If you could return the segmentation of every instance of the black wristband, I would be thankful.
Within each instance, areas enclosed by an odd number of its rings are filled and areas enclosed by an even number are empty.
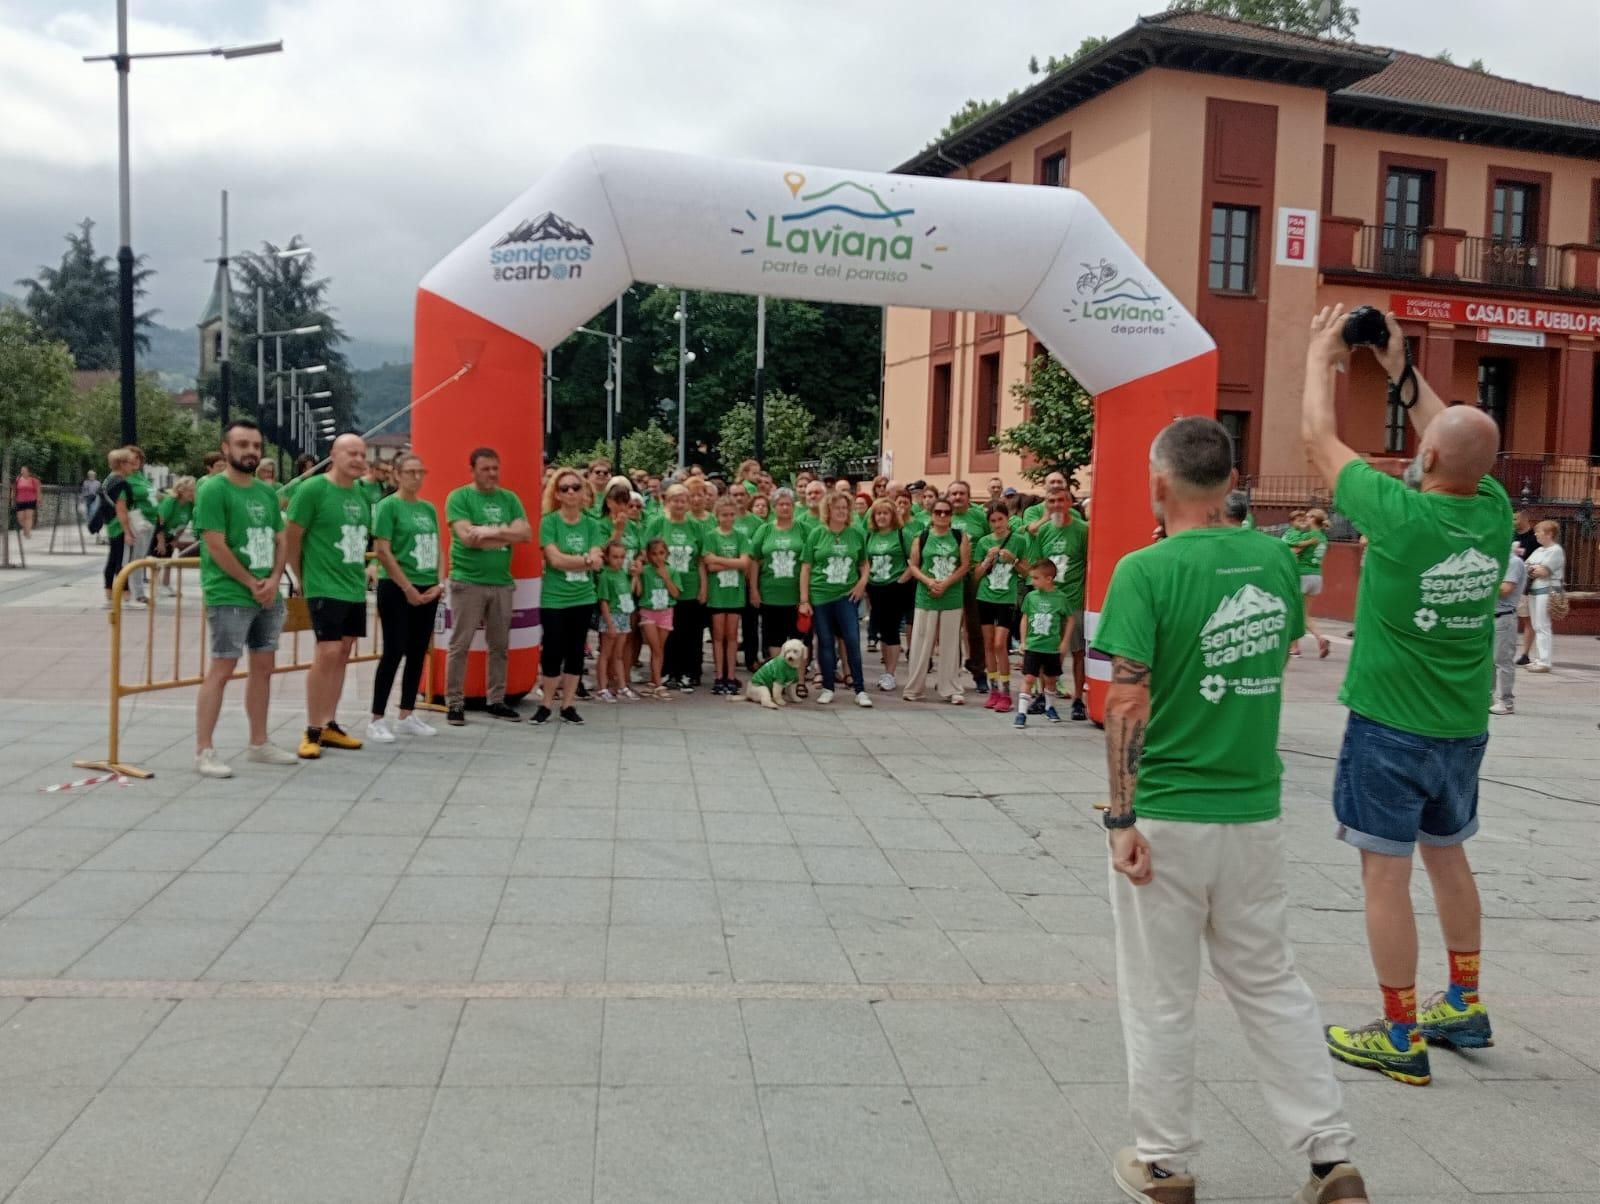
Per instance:
[[[1121,815],[1113,815],[1108,811],[1103,814],[1103,825],[1108,830],[1119,830],[1133,827],[1137,819],[1136,813],[1131,810]]]

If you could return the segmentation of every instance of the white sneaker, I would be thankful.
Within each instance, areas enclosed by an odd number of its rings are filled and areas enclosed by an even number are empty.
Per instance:
[[[171,585],[161,585],[160,590],[161,594],[168,597],[172,597],[176,596],[176,591]]]
[[[291,766],[299,764],[299,760],[295,755],[268,742],[258,745],[251,745],[247,752],[247,759],[252,762],[272,765]]]
[[[209,748],[197,753],[195,760],[195,770],[202,777],[217,779],[225,779],[233,777],[233,770],[218,757],[214,749]]]
[[[422,737],[430,737],[437,734],[436,729],[428,724],[415,714],[397,720],[393,727],[393,731],[398,735],[402,735]]]
[[[368,739],[376,743],[394,743],[396,739],[395,733],[385,718],[380,717],[370,720],[366,728],[366,735]]]
[[[964,694],[958,692],[950,696],[949,701],[950,705],[959,706],[964,705]]]
[[[1524,667],[1526,672],[1535,673],[1547,673],[1551,672],[1551,665],[1534,662]]]
[[[869,695],[864,691],[856,692],[855,701],[857,706],[863,708],[872,708],[874,705]]]
[[[880,676],[878,683],[878,688],[882,691],[887,692],[892,691],[896,688],[897,684],[895,676],[892,673],[886,672]]]
[[[833,701],[834,695],[833,690],[823,689],[818,694],[815,702],[819,705],[828,705]]]
[[[1503,716],[1514,714],[1514,708],[1513,704],[1497,701],[1489,708],[1490,715]]]

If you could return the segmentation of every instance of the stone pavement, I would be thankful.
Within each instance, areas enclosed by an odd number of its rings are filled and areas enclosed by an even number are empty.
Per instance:
[[[96,584],[78,568],[0,591],[0,1197],[13,1201],[719,1201],[1111,1202],[1106,1156],[1127,1139],[1103,846],[1091,803],[1104,792],[1101,737],[1086,724],[1016,732],[984,711],[885,700],[872,712],[804,705],[777,714],[709,698],[588,709],[583,730],[474,722],[464,729],[285,770],[243,764],[229,783],[193,778],[190,694],[150,694],[132,709],[124,749],[156,779],[48,795],[40,787],[78,777],[72,758],[102,754],[105,629]],[[1561,640],[1556,674],[1521,678],[1518,716],[1496,721],[1483,781],[1484,832],[1471,846],[1488,911],[1483,976],[1499,1039],[1492,1051],[1434,1054],[1434,1086],[1420,1091],[1341,1069],[1370,1184],[1386,1204],[1600,1200],[1600,642]],[[1283,738],[1293,931],[1302,968],[1332,1019],[1367,1020],[1378,1004],[1363,943],[1356,855],[1331,839],[1328,800],[1342,713],[1333,700],[1348,645],[1330,661],[1293,664]],[[1303,1176],[1264,1115],[1245,1037],[1208,976],[1199,1053],[1202,1199],[1286,1201]],[[284,675],[274,720],[284,742],[296,726],[300,679]],[[1425,926],[1423,991],[1443,984],[1438,933]],[[232,698],[220,746],[231,756],[245,734]],[[347,693],[346,717],[362,713],[363,680]]]

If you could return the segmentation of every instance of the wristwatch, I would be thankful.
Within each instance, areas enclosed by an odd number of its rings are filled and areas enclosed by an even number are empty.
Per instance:
[[[1137,817],[1135,812],[1131,810],[1122,815],[1116,817],[1108,811],[1104,813],[1102,817],[1104,826],[1107,830],[1119,830],[1133,827],[1136,823]]]

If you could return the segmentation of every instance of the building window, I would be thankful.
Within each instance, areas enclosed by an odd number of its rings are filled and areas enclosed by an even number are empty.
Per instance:
[[[1212,207],[1210,234],[1209,286],[1214,291],[1249,293],[1254,292],[1258,209],[1254,207],[1216,205]]]
[[[929,450],[929,456],[948,456],[950,451],[951,406],[952,392],[952,366],[946,363],[933,366],[931,392]]]
[[[1043,158],[1040,162],[1038,184],[1051,187],[1064,187],[1067,183],[1067,159],[1065,151],[1051,154]]]
[[[1395,401],[1388,401],[1386,405],[1384,444],[1384,452],[1392,454],[1403,454],[1406,450],[1406,435],[1408,424],[1408,412],[1403,405]]]
[[[1223,410],[1218,412],[1218,421],[1228,433],[1232,444],[1234,469],[1243,477],[1245,473],[1246,460],[1248,451],[1248,436],[1249,416],[1248,412]]]
[[[1385,179],[1384,207],[1378,270],[1394,275],[1416,275],[1420,270],[1423,232],[1433,224],[1434,176],[1432,172],[1407,168],[1389,169]]]
[[[1499,180],[1494,187],[1491,223],[1491,235],[1496,241],[1522,244],[1539,242],[1537,226],[1539,198],[1537,185]]]
[[[1494,419],[1500,429],[1500,446],[1505,447],[1513,378],[1513,364],[1509,359],[1495,358],[1483,358],[1478,364],[1478,405]]]
[[[974,431],[974,450],[980,453],[993,451],[993,439],[999,435],[1001,372],[1000,356],[997,352],[978,356],[976,399]]]

